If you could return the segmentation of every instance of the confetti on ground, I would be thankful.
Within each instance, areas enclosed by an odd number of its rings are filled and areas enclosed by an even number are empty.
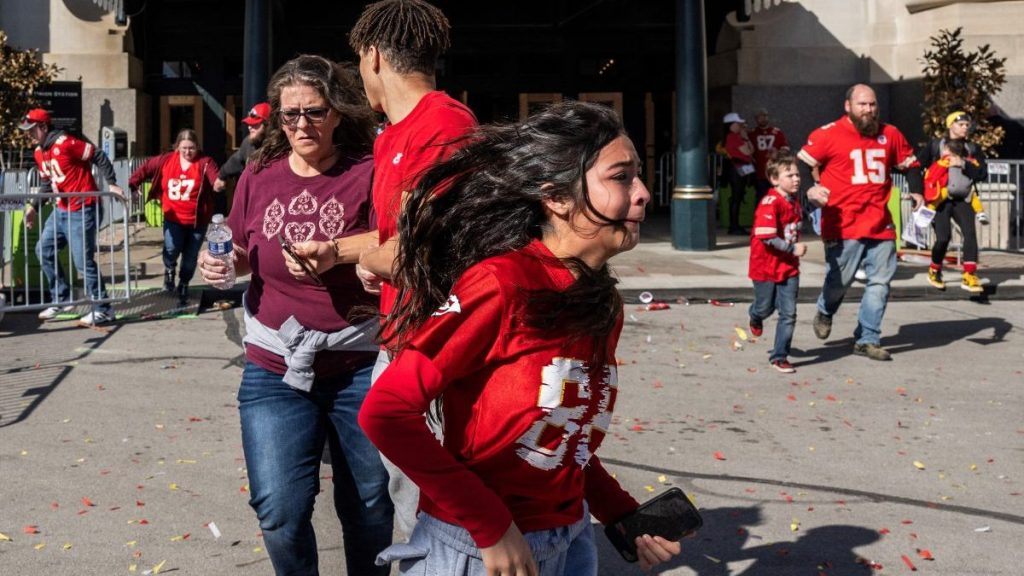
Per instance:
[[[901,558],[905,565],[912,571],[917,571],[917,569],[908,556],[904,554],[905,555],[901,555]]]
[[[800,522],[797,518],[793,518],[790,525],[790,531],[795,532],[799,531],[800,527]]]
[[[931,552],[927,549],[917,549],[916,551],[919,557],[925,560],[934,561],[934,558]]]
[[[147,576],[151,574],[159,574],[166,562],[166,560],[162,560],[162,561],[155,565],[152,569],[144,571],[143,574]]]
[[[734,327],[738,338],[743,341],[748,341],[748,336],[745,330],[738,326]]]
[[[215,538],[220,538],[222,535],[218,527],[214,522],[211,522],[206,525]]]
[[[32,547],[36,550],[42,550],[47,545],[44,543],[40,543],[35,545]]]
[[[666,476],[664,475],[660,475],[658,478],[658,482],[664,484],[668,482],[668,480]]]
[[[23,528],[23,532],[30,535],[35,534],[39,534],[40,532],[37,526],[33,525],[28,525]]]
[[[713,453],[713,457],[717,460],[723,461],[727,459],[721,451],[716,451]]]
[[[986,532],[991,532],[991,527],[989,526],[985,526],[977,528],[973,531],[981,533]]]
[[[82,497],[81,501],[84,506],[93,507],[96,505],[87,497]]]
[[[3,533],[0,533],[0,541],[8,541],[6,542],[12,541],[10,537]]]
[[[925,464],[919,461],[914,461],[913,463],[914,467],[918,469],[919,470],[925,470]]]

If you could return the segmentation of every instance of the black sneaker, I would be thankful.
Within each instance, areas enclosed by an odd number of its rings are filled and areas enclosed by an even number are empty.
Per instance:
[[[817,312],[813,320],[813,329],[816,337],[823,340],[827,339],[830,335],[832,327],[832,318],[821,313]]]
[[[749,322],[749,327],[752,335],[756,337],[761,337],[763,333],[763,324],[762,320],[758,319],[751,318]]]
[[[854,349],[854,354],[857,355],[865,356],[873,360],[882,361],[887,361],[891,360],[891,354],[879,345],[871,343],[865,344],[855,344]]]
[[[189,298],[189,290],[187,284],[180,284],[177,289],[178,302],[179,306],[186,306],[188,302]]]

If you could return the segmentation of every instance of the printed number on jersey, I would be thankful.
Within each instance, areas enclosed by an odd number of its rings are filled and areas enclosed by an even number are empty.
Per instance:
[[[603,372],[600,382],[592,382],[587,364],[577,359],[558,357],[543,368],[537,405],[545,412],[545,417],[536,421],[518,440],[516,453],[533,467],[543,470],[553,470],[566,465],[573,461],[580,467],[585,467],[592,454],[590,447],[594,428],[604,434],[610,425],[614,391],[617,386],[617,371],[615,366],[609,365]],[[597,410],[593,409],[595,399]]]
[[[760,151],[765,151],[772,150],[774,147],[775,135],[770,134],[768,135],[757,135],[756,139],[757,143],[757,149]]]
[[[887,169],[885,161],[886,149],[855,149],[850,152],[850,157],[853,164],[853,175],[851,179],[851,184],[865,184],[869,183],[878,184],[882,184],[886,181],[887,175]]]
[[[59,185],[65,181],[66,177],[59,165],[57,159],[49,159],[49,163],[45,161],[41,163],[42,170],[44,174],[50,181],[54,192],[62,192]]]
[[[188,201],[195,184],[195,181],[191,179],[170,179],[168,182],[168,199],[176,201]]]

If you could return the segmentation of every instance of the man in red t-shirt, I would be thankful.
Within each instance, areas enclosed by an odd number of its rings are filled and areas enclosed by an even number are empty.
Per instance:
[[[821,178],[807,192],[809,202],[821,208],[821,237],[825,243],[826,275],[813,324],[815,335],[824,340],[830,335],[832,321],[859,266],[863,264],[868,277],[858,315],[854,353],[876,360],[890,360],[890,354],[880,346],[881,324],[889,294],[889,285],[896,271],[895,229],[887,206],[892,187],[891,169],[905,172],[915,207],[923,205],[923,178],[913,150],[897,127],[879,122],[876,93],[867,85],[858,84],[848,90],[845,103],[846,115],[813,131],[798,156],[808,167],[818,169]]]
[[[413,189],[421,175],[438,162],[447,158],[461,145],[462,140],[478,123],[468,107],[436,89],[435,65],[438,58],[449,46],[449,22],[438,8],[421,0],[384,0],[367,6],[349,34],[350,45],[360,56],[359,70],[370,106],[388,118],[374,144],[373,206],[376,216],[376,232],[335,239],[332,254],[321,246],[294,245],[299,255],[314,254],[318,268],[337,262],[358,262],[357,271],[366,289],[381,296],[381,315],[387,315],[393,306],[398,291],[390,283],[398,237],[398,217],[407,193]],[[416,486],[395,467],[385,460],[391,479],[390,492],[396,508],[396,526],[407,534],[412,533],[419,496]],[[390,360],[383,350],[371,379],[375,381]]]
[[[74,307],[68,303],[73,300],[72,287],[68,284],[62,268],[57,262],[57,252],[69,245],[74,266],[84,275],[87,298],[98,302],[92,311],[79,319],[79,325],[91,326],[108,322],[114,318],[105,288],[102,276],[95,260],[97,227],[102,217],[101,199],[94,195],[61,197],[57,200],[55,209],[45,223],[36,246],[36,252],[51,291],[52,305],[39,313],[38,318],[50,321],[63,312],[70,312]],[[123,190],[117,185],[114,169],[108,157],[84,137],[58,129],[52,129],[50,115],[46,110],[37,108],[29,111],[19,127],[37,144],[34,155],[42,181],[41,193],[79,193],[96,192],[98,188],[92,174],[92,166],[97,165],[108,185],[109,192],[123,196]],[[34,226],[38,200],[27,205],[25,212],[26,227],[30,228]]]
[[[749,131],[748,136],[754,149],[755,181],[756,204],[760,204],[761,200],[772,185],[766,171],[766,167],[769,159],[774,152],[781,151],[789,151],[789,145],[785,135],[781,129],[771,124],[767,110],[761,109],[755,115],[755,128]]]

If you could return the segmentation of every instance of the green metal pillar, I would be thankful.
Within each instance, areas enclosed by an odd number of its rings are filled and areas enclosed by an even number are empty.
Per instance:
[[[676,0],[676,123],[675,178],[671,208],[672,246],[679,250],[708,251],[716,247],[713,191],[709,183],[709,173],[707,143],[707,95],[704,8],[703,0]]]

